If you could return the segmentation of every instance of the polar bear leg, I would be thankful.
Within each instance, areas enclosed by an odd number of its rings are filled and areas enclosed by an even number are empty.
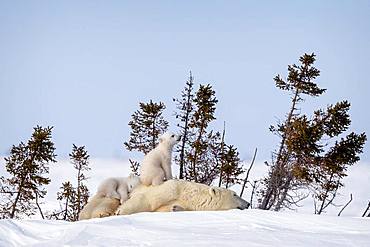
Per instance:
[[[79,214],[79,220],[81,220],[90,219],[91,217],[92,212],[97,208],[104,198],[104,195],[98,194],[89,199],[88,203],[83,207]]]
[[[106,195],[106,197],[117,199],[121,199],[120,193],[114,190],[113,191],[109,191]]]
[[[148,186],[153,185],[157,185],[162,184],[165,176],[164,169],[163,171],[162,167],[153,166],[141,172],[140,179],[142,184]]]
[[[122,186],[124,185],[120,186],[119,186],[117,191],[120,197],[119,200],[120,198],[120,202],[121,204],[125,202],[128,198],[128,191],[127,186]]]
[[[139,194],[134,197],[131,198],[124,203],[119,206],[116,212],[116,214],[121,215],[125,215],[142,212],[150,212],[151,210],[151,206],[149,202],[143,194]]]
[[[161,175],[157,176],[152,179],[152,185],[155,186],[163,184],[164,180],[163,181],[164,177]]]
[[[119,200],[111,198],[105,197],[106,198],[102,198],[101,202],[95,208],[92,212],[91,214],[91,218],[98,218],[110,216],[114,214],[119,205]]]
[[[172,175],[171,164],[171,160],[169,159],[167,159],[163,161],[162,162],[161,166],[163,169],[166,180],[170,180],[174,177]]]
[[[154,211],[156,212],[171,212],[186,211],[186,209],[177,203],[170,203],[170,204],[162,206],[159,208]]]

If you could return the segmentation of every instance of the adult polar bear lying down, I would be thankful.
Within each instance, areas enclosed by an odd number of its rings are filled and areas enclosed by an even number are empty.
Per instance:
[[[249,207],[249,203],[238,196],[232,191],[224,188],[212,187],[202,184],[181,180],[169,180],[158,186],[149,186],[141,185],[135,188],[126,202],[120,205],[119,200],[112,198],[104,197],[100,195],[95,195],[86,205],[81,212],[79,218],[80,220],[85,219],[104,217],[116,214],[121,215],[125,215],[142,212],[166,212],[183,210],[188,211],[228,210],[229,209],[245,209]]]

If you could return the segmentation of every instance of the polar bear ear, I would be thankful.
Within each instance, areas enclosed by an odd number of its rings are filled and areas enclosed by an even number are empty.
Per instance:
[[[159,143],[162,143],[163,141],[163,137],[159,137]]]
[[[216,190],[212,187],[209,188],[209,193],[211,196],[215,196],[216,194]]]

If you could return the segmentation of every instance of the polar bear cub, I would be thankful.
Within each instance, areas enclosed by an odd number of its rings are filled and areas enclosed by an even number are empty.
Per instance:
[[[181,139],[181,136],[176,135],[171,132],[165,132],[159,139],[159,144],[152,150],[147,154],[144,157],[141,167],[140,179],[141,183],[147,186],[152,185],[158,185],[162,184],[164,180],[168,180],[172,179],[171,161],[172,157],[172,152],[174,145],[178,143]]]
[[[130,176],[126,177],[114,177],[108,178],[101,182],[98,188],[97,194],[106,197],[119,199],[121,204],[127,200],[129,194],[136,186],[140,184],[140,180],[139,177],[135,176],[134,174],[130,174]]]

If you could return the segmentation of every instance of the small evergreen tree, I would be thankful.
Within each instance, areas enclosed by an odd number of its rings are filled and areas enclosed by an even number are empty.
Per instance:
[[[179,112],[175,113],[176,119],[179,119],[180,123],[178,126],[180,129],[180,133],[182,137],[179,147],[176,151],[179,154],[174,158],[179,164],[180,167],[179,172],[179,178],[182,179],[184,178],[185,168],[187,160],[185,156],[186,156],[186,151],[189,147],[189,141],[194,137],[193,129],[189,125],[194,113],[194,104],[193,106],[194,98],[193,88],[194,84],[194,79],[191,72],[189,78],[187,81],[184,89],[181,93],[181,99],[173,99],[176,103],[178,111]]]
[[[84,172],[86,172],[90,170],[89,163],[89,157],[90,157],[85,149],[85,146],[77,147],[77,146],[73,144],[73,149],[71,154],[69,154],[72,163],[77,172],[77,186],[75,190],[76,192],[76,199],[73,212],[74,212],[74,216],[73,221],[77,221],[78,220],[78,216],[83,207],[87,202],[89,197],[89,191],[86,185],[85,186],[85,182],[88,178],[85,176]]]
[[[238,177],[245,172],[244,171],[241,164],[238,151],[237,150],[233,145],[226,145],[225,149],[220,155],[219,159],[221,164],[222,164],[221,168],[221,172],[220,174],[222,175],[220,180],[222,184],[224,184],[226,188],[228,188],[233,185],[241,182],[241,179]]]
[[[57,200],[60,201],[61,209],[53,212],[48,217],[49,219],[53,219],[71,221],[77,221],[79,214],[82,209],[85,204],[86,206],[89,196],[89,191],[85,183],[88,179],[84,173],[85,172],[90,170],[89,163],[89,156],[84,146],[78,147],[73,144],[72,152],[69,154],[71,162],[74,168],[77,172],[76,180],[78,185],[75,188],[70,181],[64,182],[57,193]]]
[[[300,58],[301,66],[293,65],[288,67],[288,76],[285,81],[279,76],[275,77],[276,86],[280,89],[292,92],[292,100],[290,110],[285,121],[275,127],[270,127],[271,131],[279,136],[281,140],[277,153],[274,154],[268,177],[264,181],[265,186],[260,192],[262,196],[260,209],[272,209],[279,210],[283,207],[289,207],[302,199],[302,195],[295,196],[301,188],[311,188],[317,200],[322,203],[317,209],[317,213],[321,213],[323,209],[332,203],[338,188],[342,186],[341,179],[346,176],[345,172],[348,166],[352,165],[359,160],[359,156],[366,140],[365,133],[359,134],[351,133],[340,141],[336,141],[334,146],[330,147],[330,142],[347,130],[351,121],[348,113],[350,105],[347,101],[340,102],[333,106],[329,106],[326,110],[315,111],[312,119],[298,111],[297,105],[303,100],[302,95],[316,97],[324,93],[326,89],[320,89],[314,81],[321,72],[313,66],[315,55],[306,54]]]
[[[61,187],[59,192],[57,192],[57,200],[60,201],[61,205],[61,210],[57,211],[55,211],[47,217],[50,219],[63,220],[70,221],[74,221],[75,217],[74,206],[72,206],[76,204],[76,191],[70,181],[68,181],[63,183]]]
[[[191,143],[192,150],[190,149],[187,157],[189,160],[190,169],[186,171],[186,179],[209,185],[210,185],[219,174],[220,170],[219,156],[220,152],[220,140],[221,136],[219,132],[213,133],[215,132],[211,131],[205,134],[199,141]],[[195,163],[195,153],[197,154]]]
[[[238,177],[244,173],[237,149],[232,145],[227,145],[225,142],[226,124],[224,121],[224,126],[220,144],[219,146],[218,163],[220,163],[220,167],[219,180],[218,186],[221,187],[222,183],[227,188],[232,185],[239,183],[243,180]]]
[[[5,158],[6,164],[6,169],[10,176],[9,178],[1,177],[1,192],[3,197],[1,203],[1,218],[21,218],[24,216],[34,215],[37,208],[38,208],[42,217],[43,215],[38,199],[45,197],[47,191],[42,187],[50,183],[50,179],[46,176],[49,172],[49,163],[56,162],[56,156],[54,153],[55,149],[54,144],[51,140],[52,127],[43,128],[40,126],[36,126],[31,138],[25,145],[22,141],[18,146],[13,146],[10,152],[10,156]]]
[[[221,180],[225,178],[229,181],[224,183],[228,186],[237,181],[236,177],[243,172],[238,163],[239,160],[237,151],[231,145],[226,153],[224,149],[224,135],[209,129],[209,124],[216,119],[215,116],[216,105],[218,101],[215,96],[215,92],[210,84],[205,85],[201,85],[197,91],[193,94],[194,78],[190,72],[190,76],[179,99],[174,99],[177,105],[177,111],[175,115],[179,121],[179,125],[182,138],[178,149],[176,150],[178,154],[174,159],[180,164],[180,178],[210,185],[218,175],[221,178],[219,182],[221,187]],[[221,175],[224,170],[228,174]],[[226,163],[224,167],[222,163]]]
[[[131,131],[129,141],[124,143],[127,150],[131,151],[135,150],[146,154],[150,151],[155,148],[158,143],[158,137],[162,134],[167,130],[168,126],[168,122],[164,118],[162,114],[166,107],[163,102],[154,103],[151,99],[149,103],[139,103],[140,109],[135,112],[132,116],[132,121],[131,119],[128,125],[131,127]],[[136,174],[138,174],[139,167],[139,163],[135,161],[130,160],[132,170]]]
[[[201,183],[210,184],[219,173],[218,156],[220,144],[220,133],[207,130],[209,123],[216,119],[214,115],[216,109],[216,105],[218,101],[215,96],[215,92],[210,84],[205,85],[200,85],[200,86],[194,98],[194,113],[193,113],[189,123],[189,127],[194,135],[192,139],[188,138],[189,148],[186,152],[186,158],[188,162],[184,168],[186,179]]]

